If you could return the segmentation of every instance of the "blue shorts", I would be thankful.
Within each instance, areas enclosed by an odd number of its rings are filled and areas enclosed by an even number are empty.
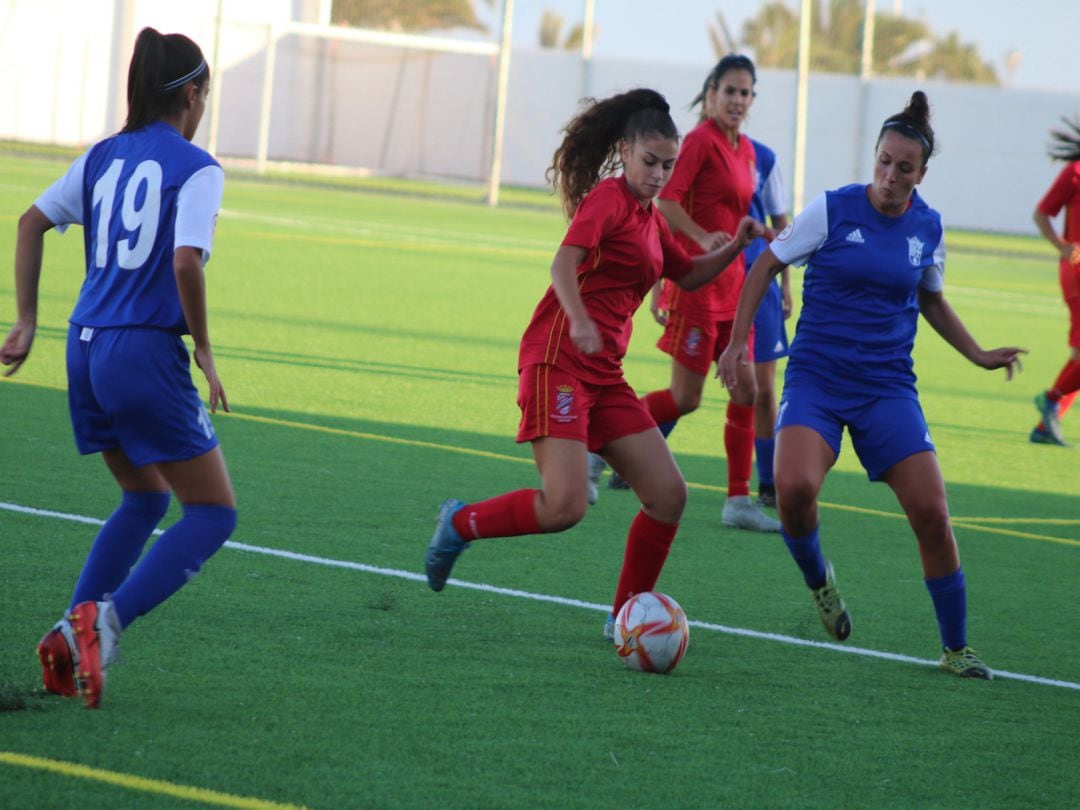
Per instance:
[[[910,397],[871,397],[859,396],[837,397],[814,387],[785,385],[778,409],[776,431],[794,425],[809,427],[820,435],[839,457],[843,427],[847,427],[854,449],[870,480],[877,481],[895,464],[916,453],[935,450],[921,407],[917,399]]]
[[[783,311],[783,299],[780,285],[773,280],[767,288],[754,319],[754,345],[753,356],[756,363],[770,362],[787,356],[789,347]]]
[[[180,335],[154,328],[109,328],[89,329],[71,323],[67,343],[67,362],[69,407],[77,448],[81,455],[119,447],[135,466],[194,458],[219,445],[208,415],[190,376],[190,357]]]

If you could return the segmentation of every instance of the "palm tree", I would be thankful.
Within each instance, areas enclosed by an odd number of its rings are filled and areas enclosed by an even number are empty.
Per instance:
[[[541,48],[575,51],[581,49],[583,38],[583,25],[579,24],[570,29],[565,38],[562,40],[562,32],[565,21],[561,15],[550,9],[545,9],[542,14],[538,35]]]
[[[331,17],[335,24],[383,30],[411,32],[436,31],[464,28],[487,33],[488,27],[477,17],[473,3],[469,0],[334,0]],[[489,6],[494,0],[484,0]]]
[[[909,75],[993,84],[1001,83],[993,66],[982,59],[975,45],[961,42],[955,31],[938,40],[926,22],[885,13],[876,13],[872,69],[879,75]],[[812,4],[811,35],[811,63],[814,69],[826,72],[857,74],[860,68],[865,9],[862,0],[820,0]],[[794,68],[797,62],[799,23],[798,13],[781,0],[770,0],[743,27],[741,44],[755,53],[758,64],[763,67]]]

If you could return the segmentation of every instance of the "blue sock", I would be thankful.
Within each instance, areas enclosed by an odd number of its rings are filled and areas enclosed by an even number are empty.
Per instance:
[[[755,453],[759,484],[774,486],[773,466],[775,438],[755,438]]]
[[[956,651],[967,645],[966,630],[966,585],[962,568],[958,568],[955,572],[949,575],[932,579],[926,579],[925,583],[933,602],[943,646]]]
[[[673,420],[668,422],[658,425],[659,430],[665,439],[667,438],[677,425],[678,420]]]
[[[111,597],[122,627],[126,627],[136,618],[147,613],[178,590],[201,569],[202,564],[224,544],[236,526],[236,510],[228,507],[196,504],[183,506],[183,517],[162,534],[129,576]]]
[[[128,575],[152,533],[166,513],[170,502],[170,492],[124,492],[121,503],[100,529],[87,558],[72,596],[71,607],[86,601],[101,601],[105,595],[116,590]]]
[[[794,538],[782,529],[781,533],[791,555],[800,569],[809,588],[815,589],[824,585],[826,578],[825,560],[820,550],[818,528],[816,527],[812,532],[802,537]]]

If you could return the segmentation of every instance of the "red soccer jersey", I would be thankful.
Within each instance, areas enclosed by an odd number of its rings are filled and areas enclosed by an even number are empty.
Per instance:
[[[700,124],[685,137],[671,177],[660,193],[659,198],[679,203],[695,222],[709,232],[724,231],[734,236],[741,218],[747,215],[755,186],[755,154],[751,141],[740,134],[737,147],[733,147],[727,137],[710,118]],[[745,273],[742,254],[715,279],[698,290],[687,292],[669,284],[665,286],[665,307],[716,320],[733,320]],[[691,256],[703,252],[694,241],[680,233],[676,237]]]
[[[581,354],[569,338],[569,321],[558,300],[553,287],[549,287],[536,309],[522,339],[519,356],[519,369],[535,364],[548,364],[566,370],[585,382],[603,385],[622,381],[622,362],[632,333],[632,317],[651,288],[662,277],[678,280],[691,269],[691,259],[675,240],[664,219],[652,204],[644,208],[628,187],[623,177],[604,179],[588,194],[578,207],[562,244],[587,249],[587,256],[577,269],[580,293],[590,317],[595,323],[603,340],[603,349],[596,355]]]
[[[1080,161],[1075,161],[1065,167],[1037,206],[1038,210],[1050,218],[1055,217],[1064,207],[1064,241],[1072,243],[1080,243]],[[1060,262],[1060,276],[1064,297],[1068,300],[1080,297],[1080,265],[1073,265],[1063,258]]]

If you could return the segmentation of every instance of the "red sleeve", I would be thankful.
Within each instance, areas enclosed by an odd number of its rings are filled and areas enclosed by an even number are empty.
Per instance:
[[[687,195],[697,176],[706,156],[706,140],[692,130],[686,137],[677,157],[671,177],[662,189],[659,195],[659,199],[670,200],[680,204]]]
[[[561,244],[565,246],[573,246],[591,250],[599,246],[602,236],[621,220],[620,210],[623,204],[623,195],[615,183],[601,182],[588,193],[577,209]]]
[[[663,255],[663,266],[662,277],[677,280],[687,274],[692,266],[692,258],[674,238],[663,216],[658,213],[654,207],[654,217],[657,223],[659,236]]]
[[[1080,180],[1080,162],[1071,164],[1063,169],[1047,192],[1038,204],[1037,210],[1049,217],[1055,217],[1065,205],[1076,198],[1078,192],[1077,185]]]

